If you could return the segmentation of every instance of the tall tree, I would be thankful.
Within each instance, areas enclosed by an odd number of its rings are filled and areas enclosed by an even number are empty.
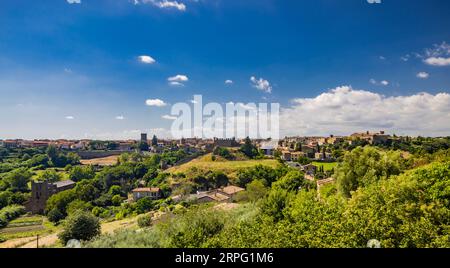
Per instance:
[[[158,140],[156,136],[157,135],[153,135],[152,142],[152,146],[157,146],[158,142]]]

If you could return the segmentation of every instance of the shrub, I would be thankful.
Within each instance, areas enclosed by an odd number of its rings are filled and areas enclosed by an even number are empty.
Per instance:
[[[8,206],[0,210],[0,228],[2,228],[6,226],[9,222],[10,221],[20,216],[25,213],[25,209],[23,206],[13,205],[12,206]]]
[[[58,236],[61,241],[65,244],[72,239],[76,239],[82,241],[88,241],[97,236],[101,234],[101,227],[99,221],[99,219],[90,213],[82,211],[78,211],[73,214],[68,216],[63,225],[64,229]]]
[[[151,216],[147,214],[140,216],[137,221],[139,227],[142,228],[150,227],[152,224]]]
[[[47,214],[48,220],[54,223],[57,223],[63,219],[64,219],[65,216],[56,208],[54,208]]]
[[[113,205],[116,206],[120,206],[123,200],[123,198],[119,195],[114,195],[111,200]]]

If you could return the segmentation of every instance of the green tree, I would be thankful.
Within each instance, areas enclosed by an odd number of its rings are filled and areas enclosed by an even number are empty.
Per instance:
[[[28,191],[28,183],[31,179],[32,175],[30,171],[27,170],[29,169],[24,168],[20,168],[11,172],[6,176],[5,181],[9,186],[12,191],[16,192],[16,191],[20,192],[24,192]]]
[[[70,170],[69,174],[69,178],[73,181],[78,182],[84,180],[90,180],[94,178],[95,176],[95,171],[93,167],[91,166],[75,166]]]
[[[56,182],[61,180],[61,176],[59,173],[52,169],[48,169],[46,170],[40,174],[39,173],[38,180],[41,181],[46,181],[52,183]]]
[[[157,135],[153,135],[151,144],[153,145],[151,146],[157,146],[158,144],[158,140],[156,136]]]
[[[63,226],[63,230],[58,236],[64,245],[71,239],[76,239],[82,241],[88,241],[97,236],[100,235],[101,229],[99,219],[90,213],[82,211],[78,211],[66,218]]]
[[[266,195],[268,191],[268,190],[260,180],[255,180],[246,185],[246,191],[239,192],[236,197],[236,201],[252,202],[256,202],[262,200]]]
[[[388,178],[393,175],[398,175],[405,169],[407,164],[404,158],[402,158],[399,152],[392,151],[384,152],[372,147],[358,147],[350,152],[346,153],[342,162],[337,166],[335,174],[337,181],[338,190],[347,197],[350,197],[351,192],[362,186],[366,186],[383,178]]]
[[[252,158],[253,158],[258,155],[258,151],[256,147],[256,146],[253,145],[250,138],[248,137],[245,139],[245,143],[241,146],[240,151],[246,155],[247,157]]]
[[[65,216],[67,215],[67,207],[70,203],[78,198],[75,188],[70,190],[62,191],[62,192],[52,195],[47,201],[46,207],[46,211],[49,212],[53,210],[53,209],[57,209],[60,212]]]

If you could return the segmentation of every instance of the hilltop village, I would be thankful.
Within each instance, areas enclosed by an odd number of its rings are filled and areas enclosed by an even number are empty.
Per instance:
[[[210,153],[214,154],[222,148],[232,151],[245,145],[246,139],[238,140],[234,138],[228,139],[215,139],[184,138],[179,140],[159,139],[155,136],[149,140],[146,133],[142,133],[139,140],[111,141],[87,140],[24,140],[20,139],[12,140],[0,140],[0,147],[8,149],[46,149],[50,147],[60,151],[73,153],[80,158],[80,163],[95,166],[112,166],[117,163],[118,155],[135,153],[149,156],[166,152],[177,152],[181,151],[185,153],[185,157],[178,162],[169,164],[162,159],[158,166],[163,171],[190,161],[200,156]],[[382,131],[374,133],[368,131],[361,133],[355,133],[349,136],[309,137],[287,137],[278,141],[273,141],[269,139],[264,139],[251,140],[251,144],[258,152],[260,159],[278,159],[291,168],[304,172],[305,179],[315,182],[317,180],[318,187],[335,181],[331,176],[332,170],[324,172],[322,163],[335,163],[340,156],[340,152],[335,150],[335,146],[345,145],[347,146],[367,144],[386,144],[393,141],[394,137],[387,135]],[[40,181],[31,181],[31,197],[23,203],[27,211],[36,214],[45,212],[48,199],[55,194],[75,187],[76,182],[69,180],[50,182],[46,180]],[[231,202],[236,194],[246,189],[231,185],[223,185],[223,187],[215,189],[207,187],[199,187],[200,191],[189,194],[188,200],[198,202]],[[142,187],[146,184],[141,181],[138,187],[131,189],[130,202],[138,200],[145,197],[155,201],[164,198],[162,191],[159,187]],[[182,195],[173,195],[171,200],[178,201],[184,200]],[[310,164],[314,160],[316,164]],[[318,175],[318,170],[322,172]]]
[[[307,191],[319,200],[338,193],[348,197],[359,187],[357,181],[367,175],[351,175],[366,169],[351,170],[359,160],[364,165],[370,165],[367,170],[371,175],[400,174],[405,168],[419,166],[429,162],[434,154],[449,147],[449,138],[429,138],[388,135],[384,131],[374,132],[367,131],[346,136],[310,137],[286,137],[280,140],[263,139],[213,139],[185,138],[178,140],[162,139],[142,133],[140,139],[120,141],[80,140],[0,140],[0,247],[11,245],[33,246],[37,235],[54,237],[49,245],[67,242],[73,234],[65,232],[72,219],[78,217],[100,221],[101,228],[106,230],[125,227],[133,229],[137,224],[141,228],[172,220],[191,211],[238,211],[254,204],[264,204],[274,191],[284,191],[278,198],[288,198],[284,194]],[[283,200],[271,209],[275,213],[281,213]],[[94,236],[101,234],[98,228]],[[384,161],[395,161],[392,165]],[[60,234],[55,241],[55,233]],[[370,169],[382,169],[377,172]],[[374,157],[375,161],[367,160]],[[21,244],[25,240],[30,242]]]

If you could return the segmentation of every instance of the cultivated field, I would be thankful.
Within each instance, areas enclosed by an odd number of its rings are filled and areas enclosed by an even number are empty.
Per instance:
[[[212,160],[212,156],[213,155],[210,154],[200,157],[182,165],[173,167],[167,170],[166,172],[174,174],[177,173],[183,173],[187,174],[195,170],[198,171],[220,171],[232,177],[235,176],[238,170],[245,168],[253,167],[259,165],[263,165],[275,168],[280,164],[277,160],[269,159],[256,160],[252,160],[230,161],[218,158],[214,161]]]
[[[45,217],[41,216],[24,216],[10,222],[6,228],[0,229],[0,236],[1,236],[8,241],[0,244],[0,248],[5,247],[16,247],[35,239],[37,235],[44,236],[50,234],[58,229],[50,223]]]
[[[91,159],[85,160],[80,160],[81,164],[86,165],[90,165],[107,166],[111,166],[117,164],[117,161],[119,157],[118,155],[113,155],[115,156],[111,156],[100,158]]]

